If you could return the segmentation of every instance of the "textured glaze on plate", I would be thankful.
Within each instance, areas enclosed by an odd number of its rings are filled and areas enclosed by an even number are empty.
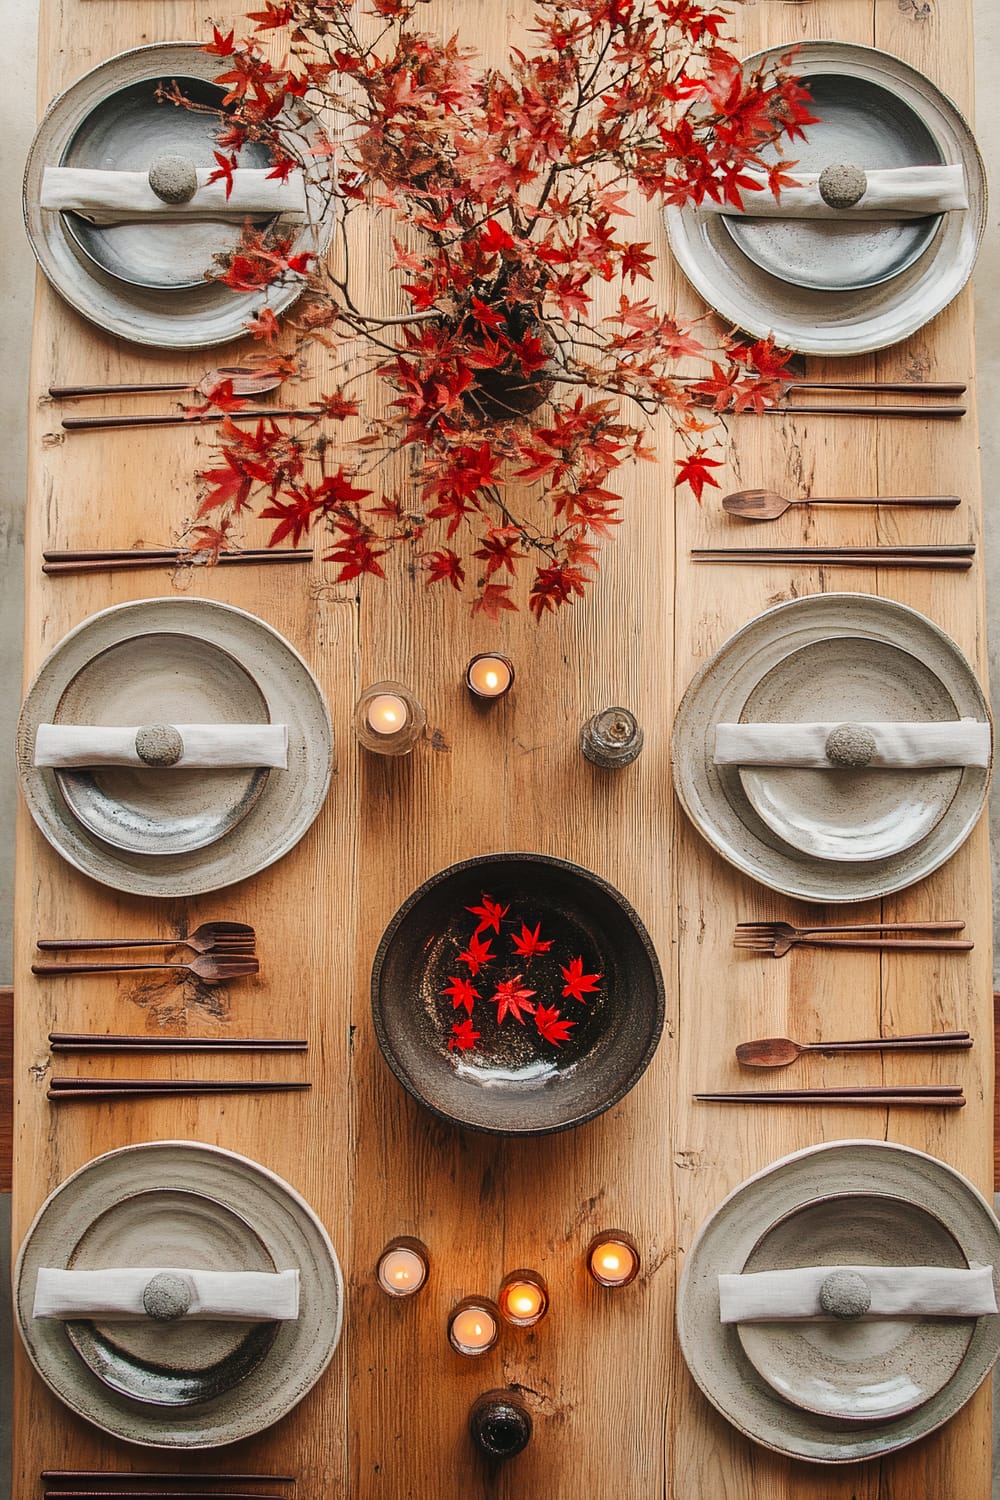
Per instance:
[[[693,678],[678,708],[671,741],[674,787],[688,817],[713,848],[737,868],[774,890],[807,900],[832,903],[871,899],[914,883],[942,865],[968,837],[982,812],[990,779],[989,768],[961,767],[958,789],[946,812],[919,844],[885,859],[849,863],[820,860],[791,847],[763,822],[747,799],[737,768],[714,765],[715,724],[738,721],[754,689],[784,658],[827,639],[848,638],[882,642],[918,659],[938,679],[955,704],[955,716],[989,722],[989,709],[972,669],[955,643],[933,621],[902,604],[865,594],[827,593],[796,599],[765,611],[732,636]]]
[[[851,291],[830,292],[794,286],[760,269],[737,247],[720,214],[702,214],[693,208],[666,208],[665,221],[671,248],[687,278],[710,306],[739,327],[760,338],[773,334],[778,344],[806,353],[849,356],[887,347],[915,333],[952,301],[971,275],[987,220],[986,172],[970,128],[958,109],[926,76],[887,52],[837,41],[802,42],[795,51],[794,73],[807,79],[812,75],[865,81],[889,91],[920,119],[937,143],[944,162],[963,164],[969,201],[968,211],[948,213],[926,253],[889,282]],[[777,59],[785,49],[774,49],[746,60],[753,68],[766,58]]]
[[[85,664],[68,685],[57,708],[54,723],[108,725],[231,723],[261,724],[269,721],[268,703],[255,682],[235,658],[206,640],[167,633],[138,635],[104,651]],[[100,839],[118,849],[144,855],[181,854],[197,850],[225,836],[246,816],[261,794],[269,774],[268,769],[157,769],[113,766],[54,770],[56,782],[74,816]]]
[[[185,96],[213,111],[219,109],[226,90],[196,77],[147,79],[111,93],[95,104],[66,147],[59,165],[71,168],[145,172],[159,156],[182,155],[199,167],[216,167],[218,116],[185,109],[157,99],[156,89],[175,80]],[[70,212],[64,216],[66,229],[86,257],[112,276],[136,286],[174,290],[201,286],[215,256],[232,254],[241,243],[242,223],[225,221],[137,222],[101,226],[89,223],[84,217]],[[249,141],[239,155],[240,168],[270,168],[273,161],[267,148]],[[269,222],[265,215],[252,220],[258,228]]]
[[[59,164],[79,128],[108,96],[150,79],[192,77],[209,82],[219,73],[219,59],[206,54],[200,41],[152,44],[108,58],[78,80],[51,103],[35,135],[26,166],[23,189],[23,209],[27,233],[39,266],[56,291],[80,314],[103,329],[133,343],[175,349],[213,347],[243,335],[245,321],[262,308],[260,292],[239,293],[215,281],[178,291],[131,285],[110,274],[81,250],[61,213],[43,212],[39,205],[44,167]],[[325,253],[335,222],[317,186],[306,187],[313,221],[297,228],[291,251]],[[268,290],[265,303],[277,314],[289,309],[301,293],[304,283],[298,279]]]
[[[271,865],[295,846],[312,824],[324,803],[332,776],[333,734],[323,692],[302,658],[284,638],[257,617],[228,605],[178,596],[129,602],[93,615],[62,639],[43,663],[26,697],[18,726],[17,753],[20,787],[28,808],[44,836],[71,865],[107,885],[136,894],[167,897],[199,894],[229,885]],[[52,721],[68,685],[93,658],[139,635],[171,634],[201,639],[239,661],[265,698],[271,722],[288,725],[288,768],[269,776],[255,804],[224,839],[187,853],[149,857],[110,847],[77,822],[60,794],[52,771],[32,765],[37,724]]]
[[[63,1182],[42,1205],[23,1241],[14,1270],[15,1317],[27,1354],[44,1382],[72,1410],[112,1435],[150,1448],[205,1449],[240,1440],[264,1430],[294,1407],[319,1379],[333,1355],[340,1336],[343,1312],[343,1282],[337,1258],[323,1225],[302,1198],[281,1179],[247,1158],[198,1142],[159,1141],[126,1147],[95,1158]],[[113,1392],[83,1363],[67,1341],[61,1322],[31,1318],[37,1269],[42,1266],[66,1266],[83,1229],[126,1200],[153,1187],[172,1192],[195,1191],[247,1221],[260,1238],[278,1270],[299,1268],[301,1283],[299,1318],[279,1325],[270,1354],[239,1385],[197,1405],[178,1407],[149,1406]]]
[[[179,1406],[200,1403],[236,1386],[267,1356],[279,1329],[276,1322],[185,1320],[171,1322],[106,1320],[66,1320],[66,1335],[84,1362],[107,1386],[135,1400],[156,1405]],[[187,1191],[152,1189],[122,1200],[87,1226],[68,1259],[68,1269],[100,1269],[110,1267],[175,1267],[190,1270],[275,1272],[275,1264],[264,1243],[243,1217],[207,1197]]]
[[[372,1007],[376,1034],[384,1057],[404,1087],[421,1102],[448,1121],[472,1129],[508,1135],[542,1134],[569,1128],[602,1113],[626,1095],[646,1069],[659,1040],[664,1017],[664,989],[659,964],[650,939],[636,913],[618,891],[590,871],[565,861],[534,853],[496,853],[460,862],[436,874],[410,897],[392,919],[378,947],[372,970]],[[473,1020],[482,1037],[473,1051],[448,1051],[448,1035],[455,1011],[440,991],[451,975],[468,973],[455,962],[476,924],[465,909],[480,902],[484,892],[510,910],[504,925],[519,933],[522,920],[551,939],[559,958],[536,955],[527,971],[521,963],[484,969]],[[501,1026],[489,1012],[490,980],[511,978],[515,969],[526,974],[524,983],[576,1024],[562,1045],[543,1045],[534,1028],[520,1025],[509,1015]],[[557,965],[568,962],[567,954],[584,957],[586,971],[601,974],[601,991],[586,1004],[561,999]]]
[[[944,215],[930,215],[914,220],[863,221],[846,214],[839,220],[795,218],[783,219],[752,218],[753,193],[743,199],[752,216],[724,216],[723,222],[742,252],[769,274],[799,287],[828,291],[849,291],[879,284],[903,272],[925,251],[940,228]],[[818,116],[818,123],[806,127],[806,140],[796,140],[790,152],[797,164],[790,174],[820,171],[834,163],[854,164],[866,171],[937,165],[942,159],[937,143],[920,116],[892,92],[863,78],[813,73],[809,76],[810,112]],[[779,153],[769,146],[761,153],[766,160],[780,160]]]
[[[963,1407],[988,1374],[1000,1350],[1000,1315],[977,1318],[967,1354],[952,1379],[918,1408],[888,1420],[848,1424],[805,1411],[786,1402],[759,1376],[744,1354],[735,1326],[720,1323],[718,1275],[740,1272],[758,1241],[774,1223],[800,1208],[832,1195],[857,1193],[898,1198],[917,1204],[948,1226],[969,1265],[993,1265],[994,1287],[1000,1289],[1000,1227],[988,1203],[968,1180],[950,1166],[922,1152],[884,1141],[850,1140],[815,1146],[777,1161],[736,1188],[700,1228],[686,1255],[677,1298],[677,1328],[682,1351],[692,1376],[710,1402],[746,1437],[785,1455],[832,1465],[874,1458],[901,1448],[933,1431]]]
[[[745,794],[760,818],[788,845],[821,859],[847,862],[883,859],[920,843],[950,807],[961,782],[961,768],[818,770],[783,767],[741,767],[738,774]],[[958,718],[953,699],[939,678],[918,657],[889,644],[860,637],[841,637],[821,641],[788,655],[761,680],[745,703],[740,722],[933,722]]]
[[[808,1321],[749,1322],[736,1325],[743,1350],[759,1374],[787,1401],[806,1410],[845,1420],[886,1420],[921,1406],[951,1379],[965,1358],[975,1327],[975,1318],[899,1317],[840,1322]],[[799,1207],[767,1229],[750,1252],[742,1271],[752,1273],[821,1265],[934,1266],[968,1270],[968,1262],[947,1226],[919,1204],[881,1194],[842,1194]]]

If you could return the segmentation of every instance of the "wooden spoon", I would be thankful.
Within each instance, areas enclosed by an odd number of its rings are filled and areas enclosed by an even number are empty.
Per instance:
[[[132,384],[80,386],[54,386],[49,388],[48,395],[58,400],[101,395],[119,395],[152,392],[197,392],[205,397],[222,382],[231,381],[233,396],[246,396],[262,394],[277,388],[285,376],[248,367],[233,366],[210,370],[197,382],[136,383]]]
[[[723,497],[722,506],[725,511],[746,520],[761,521],[776,519],[794,505],[822,504],[871,505],[895,505],[907,507],[942,508],[956,508],[961,502],[958,496],[805,497],[789,499],[772,490],[756,489],[735,492]]]
[[[743,1043],[736,1047],[736,1058],[743,1066],[773,1068],[788,1066],[805,1052],[842,1052],[928,1050],[967,1050],[973,1046],[969,1032],[945,1032],[940,1033],[885,1038],[803,1044],[788,1038],[769,1038]]]

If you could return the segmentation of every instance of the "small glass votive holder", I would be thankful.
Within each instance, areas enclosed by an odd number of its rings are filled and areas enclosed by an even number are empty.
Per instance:
[[[586,1263],[589,1274],[602,1287],[613,1289],[625,1287],[635,1280],[641,1267],[641,1260],[636,1242],[630,1234],[620,1229],[609,1229],[601,1232],[591,1240],[586,1253]]]
[[[429,1255],[422,1241],[406,1236],[398,1236],[387,1243],[378,1259],[375,1272],[376,1279],[381,1289],[390,1297],[401,1298],[412,1296],[421,1290],[426,1283],[429,1273]]]
[[[491,1299],[478,1296],[469,1296],[460,1301],[451,1311],[448,1321],[448,1337],[453,1349],[466,1356],[477,1357],[485,1354],[494,1347],[499,1336],[500,1324],[500,1313],[498,1307]]]
[[[548,1289],[544,1278],[537,1272],[527,1269],[519,1269],[508,1274],[502,1282],[497,1300],[501,1315],[510,1324],[520,1327],[532,1327],[545,1317],[549,1307]]]
[[[485,702],[496,700],[508,694],[513,686],[515,674],[513,663],[508,657],[495,653],[482,653],[473,657],[466,668],[465,683],[471,695]]]
[[[367,751],[386,756],[401,756],[410,752],[426,727],[426,714],[424,708],[408,688],[397,682],[388,680],[375,683],[363,692],[356,705],[354,716],[354,727],[359,742]]]
[[[601,768],[616,769],[628,765],[637,758],[643,747],[643,732],[634,715],[624,707],[616,706],[597,711],[583,726],[580,733],[580,749],[587,760]]]

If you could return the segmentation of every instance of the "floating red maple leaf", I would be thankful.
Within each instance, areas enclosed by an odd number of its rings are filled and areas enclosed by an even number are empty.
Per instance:
[[[529,999],[537,992],[521,987],[522,976],[518,975],[511,979],[498,983],[495,993],[490,997],[491,1001],[498,1003],[497,1023],[502,1023],[509,1011],[519,1023],[524,1024],[524,1017],[521,1012],[533,1013],[536,1009]]]
[[[582,956],[571,960],[569,966],[561,966],[561,973],[566,982],[562,991],[563,997],[571,997],[582,1003],[586,1003],[586,995],[599,989],[598,981],[602,978],[602,974],[584,974]]]
[[[484,892],[482,899],[482,905],[465,908],[480,919],[475,931],[476,935],[490,927],[499,934],[501,920],[509,910],[509,906],[502,907]]]
[[[467,964],[473,976],[478,974],[480,968],[495,958],[489,938],[484,942],[478,937],[481,929],[477,929],[470,940],[468,948],[458,955],[458,961]]]
[[[540,940],[540,922],[532,932],[523,921],[520,935],[512,935],[512,944],[517,954],[525,959],[529,965],[535,955],[549,950],[552,946],[552,940]]]
[[[480,1038],[481,1034],[475,1031],[471,1019],[456,1023],[452,1026],[452,1035],[448,1043],[449,1050],[466,1050],[474,1048],[475,1044]]]
[[[568,1032],[576,1023],[570,1020],[561,1018],[559,1010],[554,1007],[547,1007],[539,1005],[535,1012],[535,1020],[538,1031],[544,1039],[557,1045],[568,1039]]]
[[[452,997],[454,1010],[463,1005],[470,1017],[474,1007],[475,1000],[481,998],[480,994],[472,985],[470,980],[462,977],[452,977],[447,986],[443,987],[441,993]]]

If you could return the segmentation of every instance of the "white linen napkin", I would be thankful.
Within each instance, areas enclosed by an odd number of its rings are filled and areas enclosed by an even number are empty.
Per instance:
[[[151,1277],[167,1274],[184,1278],[193,1288],[192,1302],[183,1320],[287,1321],[297,1319],[299,1310],[299,1271],[295,1269],[278,1272],[237,1272],[133,1267],[92,1270],[38,1269],[33,1314],[35,1318],[68,1319],[91,1317],[124,1321],[148,1320],[142,1297]]]
[[[844,219],[885,221],[914,219],[943,212],[968,209],[968,200],[962,164],[871,170],[867,175],[867,190],[855,205],[847,208],[830,207],[819,194],[818,184],[820,174],[791,168],[787,175],[794,177],[798,185],[782,187],[779,199],[769,190],[767,174],[747,169],[740,174],[759,182],[761,190],[741,189],[743,208],[738,209],[728,202],[716,203],[706,198],[698,207],[699,212],[744,217]]]
[[[257,767],[287,768],[288,733],[286,724],[224,724],[172,725],[180,734],[184,746],[180,759],[158,770]],[[60,724],[40,724],[36,733],[34,764],[41,767],[147,766],[136,750],[137,727],[113,727]]]
[[[991,759],[991,725],[970,719],[924,723],[860,723],[857,727],[869,731],[877,747],[868,767],[895,768],[918,768],[972,766],[987,767]],[[717,723],[713,763],[718,765],[777,766],[831,770],[837,769],[826,754],[826,742],[831,732],[845,722],[772,724],[758,723]]]
[[[854,1272],[863,1278],[871,1292],[871,1304],[864,1318],[919,1316],[975,1317],[997,1312],[991,1266],[964,1270],[936,1267],[822,1266],[743,1274],[719,1274],[720,1322],[816,1320],[834,1322],[839,1321],[822,1310],[819,1289],[834,1272]]]
[[[306,193],[303,173],[293,171],[283,183],[263,169],[237,168],[232,174],[232,192],[227,199],[225,179],[209,183],[213,168],[197,168],[199,186],[190,200],[176,205],[162,201],[150,187],[147,173],[46,166],[39,199],[42,210],[73,212],[95,224],[110,225],[139,220],[242,220],[247,217],[281,215],[284,219],[302,220],[306,213]]]

